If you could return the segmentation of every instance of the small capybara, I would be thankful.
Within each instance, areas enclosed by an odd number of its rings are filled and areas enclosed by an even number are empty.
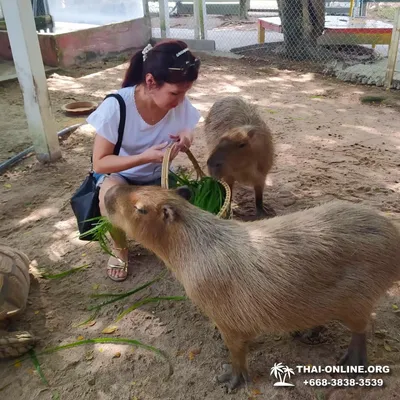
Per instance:
[[[263,194],[266,178],[274,163],[274,146],[271,131],[258,112],[255,105],[251,104],[239,97],[229,96],[217,101],[213,104],[206,117],[205,122],[204,133],[209,155],[207,162],[209,174],[215,178],[224,180],[232,190],[235,181],[254,188],[255,196],[256,213],[257,217],[272,217],[277,214],[272,207],[264,203]]]
[[[345,365],[367,365],[366,332],[372,310],[378,300],[400,275],[400,233],[389,219],[362,205],[341,201],[330,202],[316,207],[273,218],[248,222],[222,219],[189,203],[190,192],[187,188],[167,189],[156,187],[134,187],[127,185],[113,187],[106,193],[105,204],[111,223],[160,258],[182,284],[188,296],[218,328],[231,356],[232,370],[217,377],[230,391],[249,378],[247,364],[248,342],[261,334],[309,329],[337,319],[350,329],[352,336],[346,353],[338,363]]]

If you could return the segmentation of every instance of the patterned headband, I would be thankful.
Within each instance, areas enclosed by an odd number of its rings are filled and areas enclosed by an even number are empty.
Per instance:
[[[142,50],[143,60],[144,62],[147,59],[147,55],[153,48],[151,44],[149,44]],[[188,51],[189,51],[189,48],[187,46],[186,48],[182,50],[177,53],[176,54],[177,59],[179,57]]]
[[[149,44],[142,50],[143,60],[144,62],[147,58],[147,55],[149,51],[153,48],[151,44]]]

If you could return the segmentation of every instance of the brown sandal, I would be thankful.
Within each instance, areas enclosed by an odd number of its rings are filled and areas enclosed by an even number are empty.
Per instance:
[[[118,258],[111,256],[108,262],[107,269],[107,274],[110,279],[114,281],[123,281],[127,279],[128,266],[128,262],[124,262],[124,261]],[[113,276],[110,273],[111,270],[115,270],[115,269],[124,271],[124,276],[121,277]]]

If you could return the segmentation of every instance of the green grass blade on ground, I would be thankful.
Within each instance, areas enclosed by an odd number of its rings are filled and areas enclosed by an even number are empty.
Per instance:
[[[113,338],[99,337],[101,338],[86,339],[63,345],[47,348],[36,354],[41,355],[48,354],[63,350],[74,348],[82,345],[93,344],[122,344],[134,346],[142,348],[155,353],[156,354],[167,361],[169,367],[168,378],[173,372],[173,368],[171,363],[168,357],[165,352],[153,346],[145,344],[138,340],[125,338]]]
[[[146,298],[135,303],[130,307],[119,314],[115,322],[119,322],[122,318],[128,314],[141,306],[146,304],[151,303],[162,301],[184,301],[188,299],[187,297],[183,296],[168,296],[164,297],[160,297]]]
[[[42,381],[47,385],[49,385],[48,382],[45,377],[42,370],[36,354],[34,350],[32,348],[28,353],[35,367],[35,368],[39,375]]]
[[[109,293],[101,294],[93,294],[90,296],[95,297],[103,297],[108,296],[115,297],[111,299],[103,302],[97,305],[89,306],[88,308],[89,312],[91,310],[99,309],[107,305],[115,302],[132,295],[152,285],[159,280],[165,275],[166,271],[167,270],[165,270],[155,278],[152,280],[130,291],[120,294],[117,295]]]
[[[90,315],[88,319],[82,322],[77,324],[78,325],[73,325],[74,328],[80,327],[91,323],[92,321],[96,321],[95,320],[98,315],[100,311],[99,309],[96,309],[94,313],[91,315]]]
[[[166,353],[160,349],[150,345],[145,344],[140,341],[135,339],[123,338],[117,338],[101,337],[99,338],[87,339],[81,340],[63,345],[46,348],[41,351],[36,353],[34,357],[37,361],[37,356],[40,356],[60,351],[74,348],[79,346],[91,344],[122,344],[134,346],[150,351],[156,354],[162,358],[167,362],[169,370],[168,371],[167,379],[172,375],[173,371],[173,367]],[[16,363],[20,363],[32,357],[33,356],[29,353],[22,357],[17,360],[13,360],[10,367]],[[40,366],[38,362],[35,366],[38,365]]]
[[[53,274],[41,273],[41,277],[45,279],[59,279],[63,278],[72,274],[88,267],[89,267],[89,264],[87,264],[67,270],[57,274]]]
[[[126,297],[138,292],[149,286],[153,284],[164,277],[168,270],[164,270],[159,274],[152,280],[130,291],[123,293],[97,293],[91,294],[90,298],[91,297],[93,298],[108,297],[117,297],[122,296]]]

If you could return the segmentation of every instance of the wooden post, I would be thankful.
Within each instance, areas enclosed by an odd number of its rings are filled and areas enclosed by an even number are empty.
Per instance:
[[[398,50],[400,38],[400,8],[397,8],[395,14],[393,25],[391,40],[389,50],[387,67],[385,79],[385,86],[388,91],[391,87],[396,66]]]
[[[143,14],[145,18],[150,18],[150,13],[149,9],[148,0],[142,0],[143,10]]]
[[[3,13],[7,26],[7,30],[18,80],[23,94],[25,112],[37,159],[42,162],[53,161],[61,157],[61,153],[54,119],[51,110],[46,77],[33,14],[31,0],[0,0]]]
[[[148,0],[142,0],[143,12],[143,18],[145,19],[145,23],[150,29],[149,28],[150,34],[150,40],[152,37],[151,20],[149,8]]]
[[[207,15],[206,4],[206,0],[199,0],[200,2],[200,27],[201,39],[207,40],[208,36],[207,25]]]
[[[367,1],[363,0],[361,0],[360,11],[359,16],[364,17],[366,17],[367,7]]]
[[[207,39],[206,16],[207,18],[206,9],[206,5],[205,0],[193,0],[194,22],[194,38],[199,40],[200,39],[205,40],[203,39]]]
[[[194,38],[195,40],[199,40],[200,38],[200,4],[199,6],[200,0],[193,0],[193,6],[194,26]]]
[[[353,16],[354,4],[354,0],[350,0],[349,15],[351,17]]]
[[[258,21],[258,43],[263,44],[265,41],[265,28],[261,25],[261,21]]]
[[[164,38],[169,38],[170,36],[170,24],[169,13],[168,0],[159,0],[159,15],[160,23],[161,37]]]

